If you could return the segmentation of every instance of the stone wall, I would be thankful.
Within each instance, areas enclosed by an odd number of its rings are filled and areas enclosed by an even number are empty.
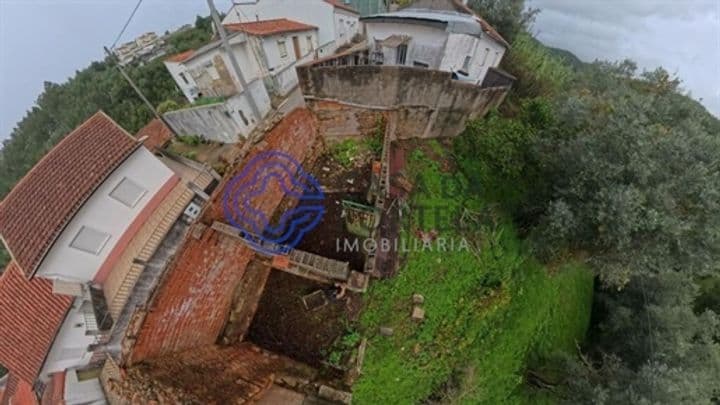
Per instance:
[[[321,134],[328,136],[344,135],[353,128],[353,123],[364,121],[368,111],[383,111],[394,110],[398,112],[398,138],[424,138],[456,135],[464,128],[466,120],[483,116],[489,110],[498,106],[504,99],[510,86],[483,88],[472,83],[453,80],[450,72],[402,66],[355,65],[351,66],[328,66],[304,65],[297,68],[301,89],[317,119]]]

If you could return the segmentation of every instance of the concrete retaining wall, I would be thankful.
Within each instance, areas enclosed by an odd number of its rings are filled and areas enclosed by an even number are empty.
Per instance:
[[[194,107],[165,113],[163,116],[179,135],[198,135],[207,140],[224,143],[236,143],[246,138],[257,124],[245,92],[229,97],[225,102]],[[261,114],[265,116],[271,109],[270,99],[262,81],[257,80],[248,85]]]
[[[321,133],[325,136],[347,135],[354,122],[362,122],[368,110],[379,111],[396,110],[399,118],[397,134],[399,138],[424,138],[456,135],[464,129],[466,120],[483,116],[489,109],[497,107],[504,99],[510,86],[483,88],[474,84],[453,80],[449,72],[410,67],[365,65],[353,66],[320,66],[306,65],[297,68],[300,86],[318,120]],[[346,105],[345,109],[338,108],[339,104]]]

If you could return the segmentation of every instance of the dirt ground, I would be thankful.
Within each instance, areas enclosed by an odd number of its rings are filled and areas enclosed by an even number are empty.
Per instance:
[[[356,251],[349,249],[342,249],[347,238],[351,243],[356,238],[360,238],[347,231],[345,224],[345,219],[341,217],[342,213],[342,200],[348,200],[360,203],[364,203],[364,194],[354,193],[335,193],[325,195],[325,214],[319,226],[305,236],[297,248],[306,251],[333,259],[343,261],[349,262],[351,270],[362,271],[364,267],[365,258],[360,248]],[[341,245],[338,250],[338,243]]]
[[[346,299],[334,301],[330,298],[335,288],[277,270],[272,270],[269,277],[246,339],[265,349],[280,353],[314,367],[325,368],[325,362],[334,343],[345,334],[351,321],[357,318],[362,307],[362,295],[349,293]],[[303,250],[337,260],[349,262],[352,270],[363,271],[365,257],[361,251],[337,250],[337,239],[356,238],[346,230],[341,203],[343,199],[363,204],[370,184],[371,161],[359,162],[350,167],[345,167],[335,161],[330,154],[324,154],[311,167],[306,169],[316,177],[325,191],[325,214],[319,226],[304,237],[297,249]],[[326,288],[327,304],[315,309],[307,310],[301,297]],[[282,212],[297,204],[297,200],[286,198],[281,203],[273,218],[273,224]]]
[[[328,299],[327,304],[317,309],[307,310],[302,301],[302,297],[318,290],[330,287],[278,270],[273,270],[267,282],[266,287],[248,334],[248,340],[259,346],[271,351],[277,352],[315,367],[322,368],[328,350],[336,339],[342,336],[346,330],[347,318],[346,309],[347,305],[345,300],[333,301]]]

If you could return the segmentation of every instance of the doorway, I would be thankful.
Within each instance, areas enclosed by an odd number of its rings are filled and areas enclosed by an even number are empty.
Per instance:
[[[407,51],[408,48],[406,44],[402,44],[397,47],[396,52],[396,64],[401,65],[405,65],[406,61]]]
[[[298,36],[293,36],[292,39],[295,56],[296,60],[300,60],[301,59],[301,55],[300,48],[299,40]]]

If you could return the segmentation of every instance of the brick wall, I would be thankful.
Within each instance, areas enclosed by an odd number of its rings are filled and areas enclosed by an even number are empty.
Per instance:
[[[221,184],[215,192],[199,223],[194,225],[164,275],[145,310],[137,312],[132,321],[123,345],[123,358],[126,365],[201,346],[215,344],[229,316],[233,293],[254,253],[243,244],[235,239],[215,232],[209,226],[214,220],[223,221],[222,195],[225,187],[234,174],[242,170],[243,165],[238,165],[232,174],[226,175]],[[321,147],[312,115],[307,109],[297,109],[280,121],[250,153],[245,160],[246,162],[262,150],[279,150],[291,154],[301,163],[317,158]],[[285,195],[276,186],[253,202],[254,207],[261,210],[270,217]]]

